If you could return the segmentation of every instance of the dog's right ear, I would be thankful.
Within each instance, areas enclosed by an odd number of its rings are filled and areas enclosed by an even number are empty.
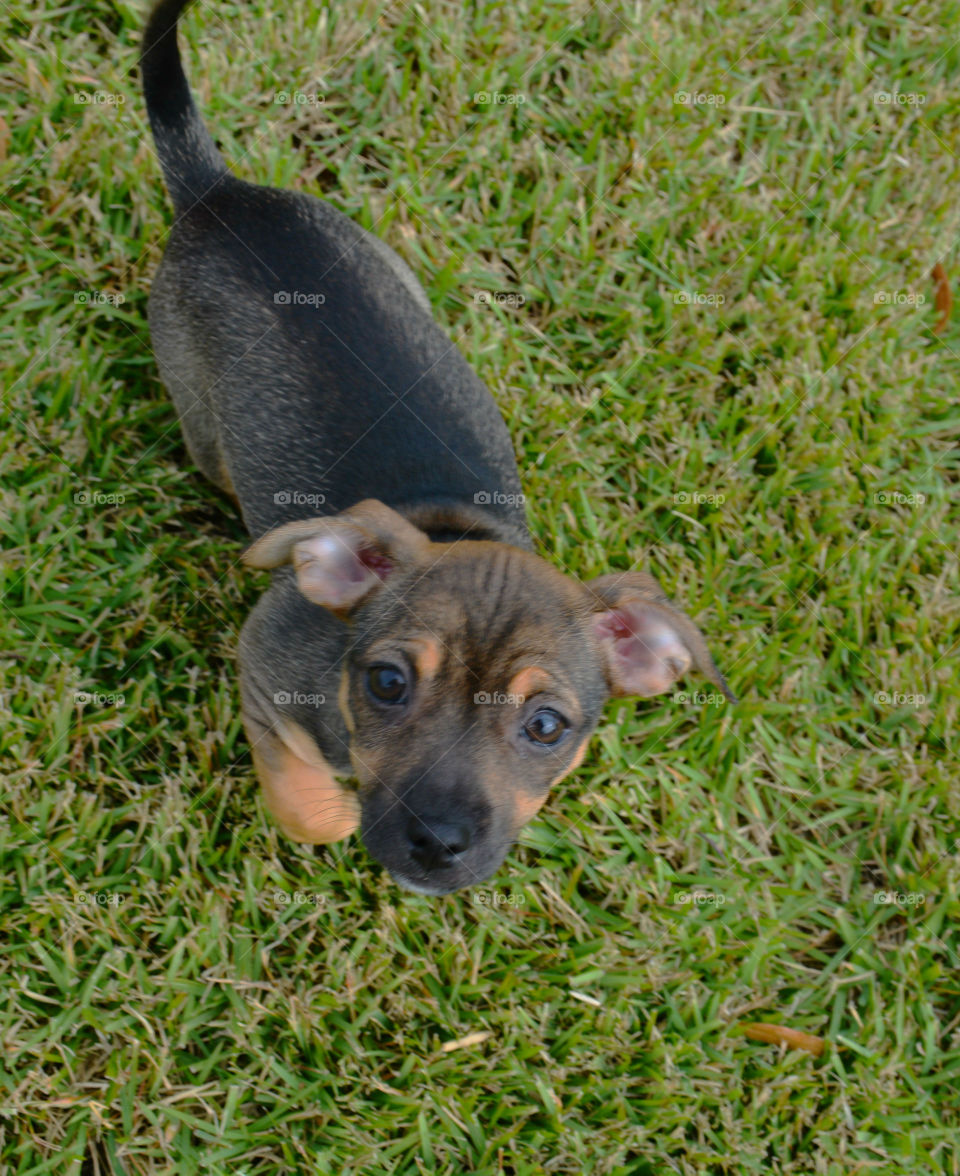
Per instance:
[[[243,560],[250,568],[271,569],[289,562],[295,567],[299,590],[311,601],[344,618],[397,571],[427,557],[430,539],[399,514],[377,500],[368,499],[337,515],[297,521],[279,526],[260,538],[244,553]]]
[[[636,696],[647,697],[662,693],[693,666],[717,686],[732,703],[736,698],[710,655],[703,635],[691,619],[670,602],[655,579],[646,573],[630,571],[605,575],[586,584],[593,601],[593,630],[604,660],[611,693],[614,697]]]

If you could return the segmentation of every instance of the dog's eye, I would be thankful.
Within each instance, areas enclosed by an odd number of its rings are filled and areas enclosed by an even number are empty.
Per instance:
[[[403,672],[398,667],[387,664],[379,664],[370,667],[367,671],[366,680],[369,691],[377,701],[393,705],[401,703],[405,700],[407,692],[407,682]]]
[[[535,743],[545,745],[553,745],[560,741],[568,729],[568,725],[565,719],[554,710],[546,708],[537,711],[524,725],[523,729],[526,736]]]

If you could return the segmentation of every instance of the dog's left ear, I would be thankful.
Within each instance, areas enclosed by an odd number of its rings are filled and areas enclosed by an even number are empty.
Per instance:
[[[277,527],[259,538],[244,554],[243,559],[247,566],[260,569],[272,569],[287,563],[293,564],[299,589],[307,599],[344,619],[395,574],[429,557],[430,538],[399,514],[377,500],[368,499],[336,515],[294,521]]]
[[[693,622],[670,602],[654,578],[644,573],[632,572],[603,576],[585,585],[594,603],[593,630],[604,659],[608,682],[613,696],[650,696],[663,693],[692,666],[717,686],[732,703],[736,699],[708,651],[704,637]]]

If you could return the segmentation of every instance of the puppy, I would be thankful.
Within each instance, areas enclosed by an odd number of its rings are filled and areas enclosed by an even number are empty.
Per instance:
[[[190,455],[206,477],[235,499],[254,542],[244,558],[250,567],[271,570],[273,579],[241,631],[240,666],[243,717],[266,805],[286,835],[300,842],[332,842],[360,829],[367,850],[406,888],[438,896],[488,879],[556,783],[579,765],[608,696],[658,695],[693,668],[730,694],[697,628],[642,571],[608,575],[583,585],[533,553],[511,441],[493,399],[431,316],[427,297],[403,260],[328,204],[310,196],[251,185],[231,175],[195,109],[181,65],[175,28],[187,0],[161,0],[148,21],[141,63],[148,115],[176,218],[149,300],[149,324],[160,372],[176,406]]]

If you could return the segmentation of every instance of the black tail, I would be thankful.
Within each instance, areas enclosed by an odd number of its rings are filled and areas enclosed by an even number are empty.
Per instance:
[[[152,10],[144,36],[140,61],[144,93],[151,127],[167,185],[177,211],[185,210],[202,198],[227,169],[193,102],[181,62],[177,40],[177,20],[191,0],[160,0]]]

